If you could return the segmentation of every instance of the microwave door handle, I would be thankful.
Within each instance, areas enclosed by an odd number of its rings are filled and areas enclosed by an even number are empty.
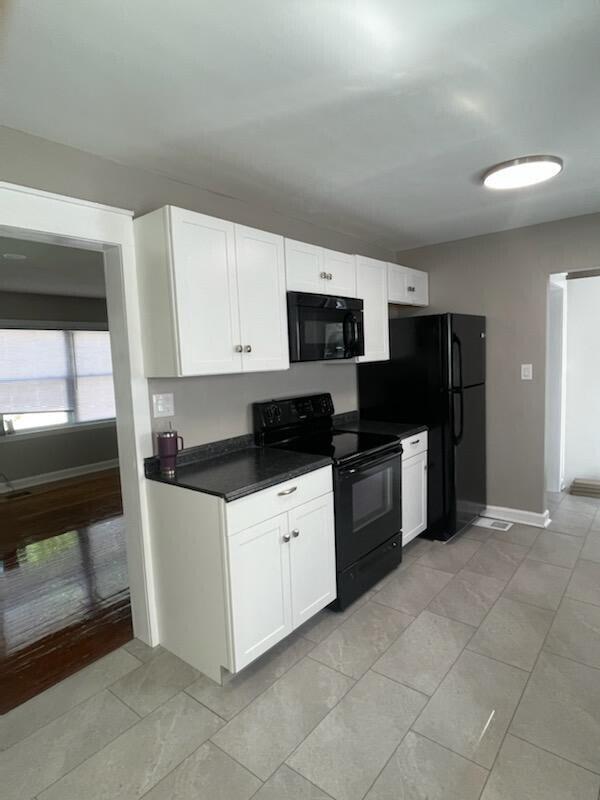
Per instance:
[[[345,354],[346,357],[350,357],[356,346],[358,335],[358,324],[355,315],[350,312],[345,315],[343,326],[343,334]]]

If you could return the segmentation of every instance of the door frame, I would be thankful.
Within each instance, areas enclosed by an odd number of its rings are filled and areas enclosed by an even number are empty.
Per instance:
[[[151,546],[150,524],[143,464],[144,456],[152,453],[152,434],[147,382],[143,365],[142,339],[133,229],[133,212],[0,181],[0,235],[92,250],[103,254],[105,271],[108,314],[114,377],[117,435],[126,535],[127,562],[134,634],[152,647],[159,643]]]

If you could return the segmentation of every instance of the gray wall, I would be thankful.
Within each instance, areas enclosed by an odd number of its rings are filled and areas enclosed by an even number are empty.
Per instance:
[[[484,314],[488,322],[487,354],[488,358],[487,404],[489,504],[540,512],[545,509],[544,484],[545,355],[546,349],[546,304],[548,276],[552,273],[596,267],[600,264],[600,214],[594,214],[402,252],[397,255],[399,263],[422,268],[430,273],[430,312],[443,311]],[[534,380],[526,383],[520,380],[520,363],[533,363]]]
[[[90,429],[71,429],[52,434],[21,439],[8,436],[0,438],[0,472],[4,473],[11,480],[23,479],[42,474],[115,459],[117,455],[116,427],[113,423]]]
[[[327,391],[332,393],[336,412],[353,411],[356,407],[356,367],[351,364],[306,363],[293,365],[288,371],[239,375],[229,375],[172,380],[164,379],[151,379],[149,383],[151,392],[173,391],[176,411],[173,425],[184,437],[186,446],[199,444],[252,432],[250,402],[314,392]],[[166,421],[160,419],[155,421],[157,430],[166,428]]]
[[[394,256],[390,251],[356,237],[283,216],[275,210],[214,193],[152,173],[120,165],[108,160],[6,128],[0,128],[0,151],[3,169],[2,180],[133,210],[137,216],[168,203],[334,249],[389,260]],[[280,373],[177,380],[151,380],[149,391],[175,391],[176,415],[174,423],[184,435],[188,445],[247,432],[249,428],[249,403],[263,398],[316,390],[332,391],[337,411],[353,410],[356,406],[355,369],[349,365],[306,364]],[[156,430],[165,425],[163,421],[156,420]]]
[[[31,321],[53,321],[81,323],[107,323],[107,312],[105,299],[20,292],[10,292],[0,291],[0,320]]]

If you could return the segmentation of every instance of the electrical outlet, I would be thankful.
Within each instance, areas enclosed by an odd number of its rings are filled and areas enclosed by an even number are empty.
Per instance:
[[[521,364],[521,380],[526,381],[524,380],[529,380],[529,381],[533,379],[533,368],[532,364]]]
[[[173,393],[152,394],[153,412],[154,418],[163,417],[174,417],[174,397]]]

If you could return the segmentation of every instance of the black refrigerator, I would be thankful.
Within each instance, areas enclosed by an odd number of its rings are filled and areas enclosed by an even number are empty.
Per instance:
[[[448,540],[475,519],[486,506],[486,409],[485,389],[486,367],[486,319],[480,316],[453,314],[438,314],[403,318],[390,320],[390,361],[358,365],[359,405],[362,419],[427,424],[429,429],[428,476],[428,526],[425,537]]]

